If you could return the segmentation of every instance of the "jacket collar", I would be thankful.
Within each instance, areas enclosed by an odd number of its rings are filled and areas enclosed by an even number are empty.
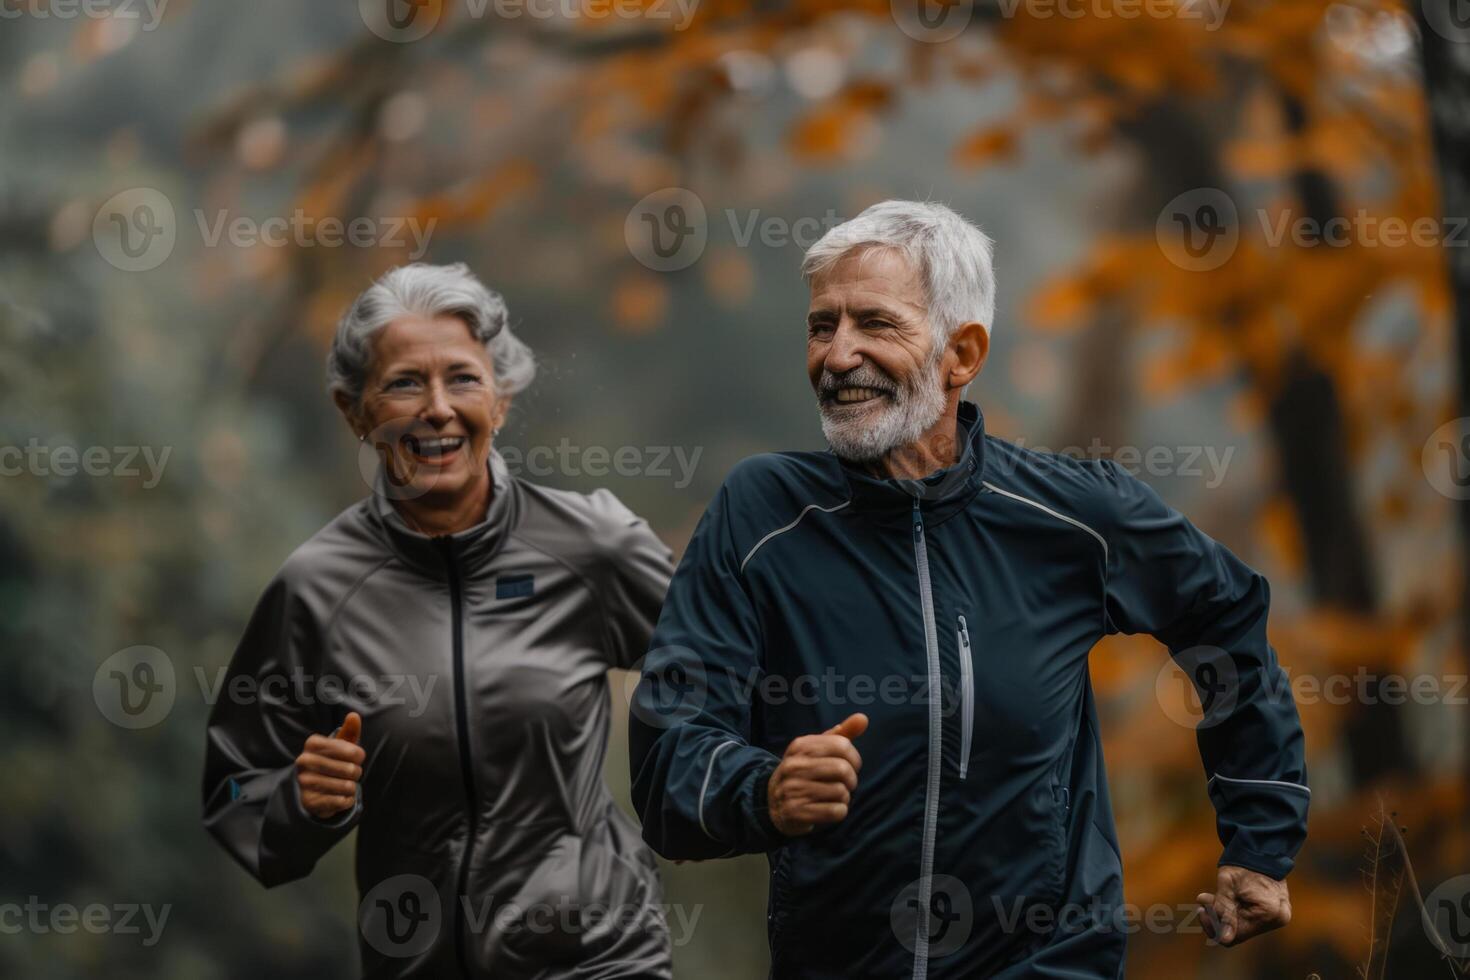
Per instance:
[[[871,476],[854,464],[843,461],[842,466],[856,508],[879,513],[913,512],[916,500],[926,519],[941,520],[967,505],[981,486],[985,449],[984,419],[978,405],[962,400],[957,410],[957,440],[959,444],[959,456],[954,464],[919,479],[882,479]]]
[[[504,543],[514,523],[518,509],[517,488],[500,454],[492,448],[487,466],[492,480],[491,498],[485,519],[478,524],[450,535],[429,536],[411,528],[393,504],[394,491],[389,486],[381,466],[375,480],[373,494],[369,500],[369,512],[390,548],[408,564],[435,578],[447,578],[451,562],[460,576],[469,576],[485,568]]]

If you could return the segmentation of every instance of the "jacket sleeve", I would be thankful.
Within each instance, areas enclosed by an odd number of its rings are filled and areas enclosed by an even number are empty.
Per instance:
[[[1289,873],[1306,836],[1309,800],[1302,728],[1286,676],[1267,637],[1269,586],[1267,580],[1169,506],[1147,485],[1109,461],[1102,464],[1108,483],[1109,517],[1106,612],[1108,633],[1150,633],[1166,645],[1175,661],[1193,680],[1204,713],[1195,731],[1223,849],[1219,864],[1241,866],[1281,880]]]
[[[607,526],[603,561],[598,577],[598,588],[607,630],[607,649],[610,666],[628,670],[645,654],[674,570],[671,551],[653,531],[645,520],[637,516],[607,490],[600,490],[591,495],[592,504],[599,509]]]
[[[321,648],[316,623],[282,575],[273,580],[259,601],[233,657],[208,721],[203,789],[203,821],[206,828],[244,869],[268,887],[301,878],[310,872],[319,858],[358,823],[362,811],[361,798],[350,810],[323,822],[302,808],[294,764],[310,733],[330,734],[339,723],[328,706],[298,693],[302,677],[310,680],[319,668]]]
[[[761,633],[755,609],[744,582],[728,522],[729,485],[721,489],[699,523],[673,579],[630,705],[630,762],[634,805],[642,820],[644,838],[656,852],[669,859],[699,859],[773,850],[786,840],[769,820],[766,785],[780,758],[751,742],[752,720],[750,693],[761,677]]]

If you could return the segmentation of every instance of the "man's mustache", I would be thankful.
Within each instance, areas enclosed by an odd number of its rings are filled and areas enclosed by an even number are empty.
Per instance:
[[[833,374],[824,370],[819,382],[819,396],[824,402],[835,399],[840,389],[850,387],[872,388],[891,396],[897,394],[900,388],[887,374],[874,367],[866,365],[841,374]]]

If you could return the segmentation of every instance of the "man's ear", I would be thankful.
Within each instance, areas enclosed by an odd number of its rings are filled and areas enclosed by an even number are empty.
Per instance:
[[[952,333],[948,345],[952,356],[946,382],[949,389],[963,389],[979,374],[987,358],[989,350],[989,333],[984,324],[973,321],[959,325]]]
[[[356,437],[360,439],[366,436],[367,431],[357,406],[353,399],[347,393],[337,390],[332,393],[333,400],[345,420]]]

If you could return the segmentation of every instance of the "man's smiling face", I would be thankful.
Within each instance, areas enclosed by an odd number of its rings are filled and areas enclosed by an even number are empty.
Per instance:
[[[812,280],[807,339],[807,368],[822,418],[823,430],[837,455],[862,463],[877,460],[899,447],[916,441],[937,422],[945,407],[945,392],[941,384],[925,288],[919,270],[896,250],[885,248],[854,249]]]

